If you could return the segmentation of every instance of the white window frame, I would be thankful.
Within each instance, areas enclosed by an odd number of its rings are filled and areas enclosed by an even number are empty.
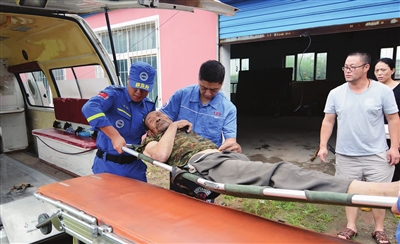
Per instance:
[[[129,68],[131,65],[131,60],[136,57],[145,56],[156,56],[157,84],[156,83],[158,94],[154,94],[157,99],[157,106],[160,107],[160,103],[162,100],[161,93],[162,95],[162,82],[161,67],[160,62],[161,64],[160,51],[160,36],[159,15],[151,16],[130,21],[114,24],[110,26],[111,30],[120,29],[127,29],[131,27],[145,23],[149,23],[153,22],[155,27],[155,38],[156,36],[155,48],[150,50],[140,51],[132,51],[121,53],[116,53],[117,60],[127,60],[128,74],[129,72]],[[108,32],[107,26],[97,28],[93,29],[101,42],[101,33]],[[110,58],[113,60],[112,54],[109,54]]]

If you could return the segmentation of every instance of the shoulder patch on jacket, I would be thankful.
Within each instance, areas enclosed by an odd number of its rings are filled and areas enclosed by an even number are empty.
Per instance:
[[[108,98],[108,94],[103,91],[101,92],[96,96],[102,97],[104,100]]]

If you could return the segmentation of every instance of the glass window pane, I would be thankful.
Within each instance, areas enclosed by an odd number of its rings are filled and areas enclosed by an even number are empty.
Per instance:
[[[297,57],[297,62],[298,60],[297,67],[297,73],[296,80],[299,81],[309,81],[314,80],[314,53],[306,53],[302,54],[298,54]]]
[[[383,48],[381,49],[380,58],[393,58],[393,50],[395,49],[391,48]]]
[[[117,61],[119,69],[120,78],[122,82],[122,83],[125,87],[127,84],[127,80],[129,75],[128,64],[128,60],[124,59],[125,60],[119,60]]]
[[[293,55],[287,55],[285,59],[285,68],[293,68],[292,78],[292,82],[294,79],[294,75],[295,67],[294,62],[295,64],[295,56]]]
[[[107,52],[111,54],[112,53],[111,51],[111,47],[110,40],[108,34],[109,33],[101,33],[101,41],[103,45],[107,51]]]
[[[145,50],[152,49],[156,48],[156,39],[155,24],[153,23],[141,23],[143,24],[135,25],[128,29],[129,43],[129,51],[140,51]]]
[[[104,74],[104,71],[100,65],[87,65],[89,66],[69,67],[71,68],[55,69],[51,70],[52,74],[56,81],[57,88],[60,93],[60,97],[69,98],[84,98],[88,99],[93,96],[97,95],[99,91],[110,85],[108,78],[103,76],[98,76],[98,74]]]
[[[126,31],[117,29],[112,31],[113,40],[116,53],[123,53],[127,52],[128,46],[127,48],[127,44]]]
[[[240,59],[238,58],[236,59],[231,59],[230,62],[230,79],[231,83],[237,83],[238,81],[238,74],[240,70]]]
[[[238,77],[240,69],[240,59],[238,58],[236,59],[230,59],[230,84],[231,82],[230,89],[230,93],[236,93],[238,80]]]
[[[74,73],[76,74],[77,82],[82,98],[88,99],[98,94],[100,90],[101,90],[110,85],[110,82],[108,78],[104,76],[98,76],[99,73],[103,74],[105,73],[101,65],[89,65],[87,66],[73,67]]]
[[[19,74],[21,79],[24,86],[25,92],[26,97],[29,104],[35,106],[39,106],[52,107],[53,105],[52,100],[52,96],[50,88],[48,84],[49,84],[43,72],[41,71],[32,72],[22,73]]]
[[[249,70],[249,59],[247,58],[243,59],[241,61],[241,70],[246,71],[244,70]]]
[[[317,55],[316,72],[316,80],[326,80],[326,76],[327,62],[327,53],[318,53]]]

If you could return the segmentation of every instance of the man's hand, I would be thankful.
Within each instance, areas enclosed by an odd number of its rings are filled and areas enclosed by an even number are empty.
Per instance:
[[[126,141],[125,140],[113,126],[104,126],[106,127],[101,127],[100,130],[107,135],[110,139],[112,143],[114,149],[120,154],[123,152],[122,149],[122,147],[126,145]]]
[[[223,144],[219,147],[219,151],[221,151],[228,150],[233,152],[242,153],[242,149],[240,145],[237,143],[235,138],[229,138],[225,140]]]
[[[326,159],[328,152],[327,147],[320,147],[318,154],[319,157],[321,161],[324,161],[322,162],[326,163]]]
[[[192,123],[188,122],[190,121],[184,120],[181,120],[173,122],[177,127],[177,130],[184,128],[187,130],[185,131],[188,133],[192,131]],[[186,129],[185,127],[186,127],[188,128]]]
[[[113,146],[113,147],[120,155],[123,152],[122,147],[126,145],[126,141],[125,140],[122,136],[119,135],[115,136],[115,137],[111,139]]]
[[[399,215],[400,213],[400,211],[397,206],[398,202],[400,199],[400,190],[399,193],[399,197],[397,202],[392,205],[391,210],[393,214]]]
[[[393,166],[399,163],[399,161],[400,157],[399,152],[397,148],[390,148],[387,153],[387,159],[390,164],[390,166]]]

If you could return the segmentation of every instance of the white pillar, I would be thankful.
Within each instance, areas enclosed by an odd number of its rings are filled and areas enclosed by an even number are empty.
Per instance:
[[[231,97],[230,92],[231,81],[230,80],[230,45],[221,45],[219,49],[219,61],[222,63],[225,68],[225,77],[223,86],[221,90],[228,99],[230,100]]]

